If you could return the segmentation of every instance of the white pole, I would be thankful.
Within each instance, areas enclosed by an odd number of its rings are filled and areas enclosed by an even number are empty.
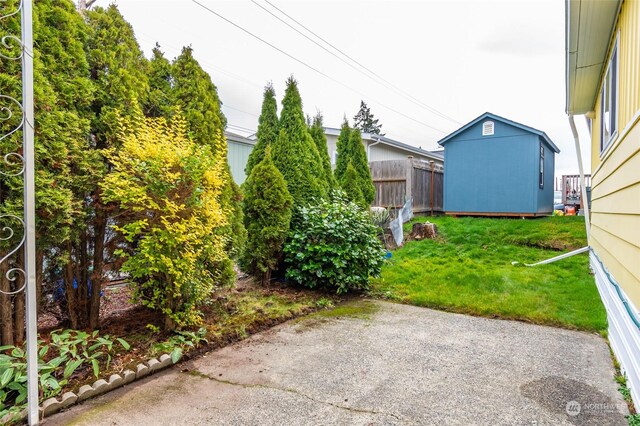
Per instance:
[[[584,212],[586,232],[587,238],[587,245],[591,244],[590,243],[590,210],[589,208],[586,190],[584,172],[579,139],[578,133],[575,124],[574,119],[572,113],[568,117],[570,126],[573,134],[580,175],[581,191],[581,203],[583,207]]]
[[[28,421],[31,426],[39,424],[37,333],[37,313],[35,255],[35,192],[34,169],[34,112],[33,89],[33,39],[32,16],[32,0],[23,0],[21,21],[23,46],[22,55],[23,111],[24,117],[23,133],[24,177],[24,211],[26,239],[24,249],[24,267],[26,283],[26,331],[28,407]]]

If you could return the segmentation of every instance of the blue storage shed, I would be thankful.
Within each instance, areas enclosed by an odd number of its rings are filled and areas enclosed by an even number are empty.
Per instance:
[[[554,188],[554,155],[560,151],[544,132],[487,112],[444,138],[437,142],[445,148],[444,159],[444,209],[446,214],[457,215],[500,216],[541,216],[553,214]]]

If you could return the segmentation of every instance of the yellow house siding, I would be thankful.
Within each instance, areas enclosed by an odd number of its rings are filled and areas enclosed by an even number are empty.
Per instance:
[[[638,216],[638,204],[640,201],[640,184],[638,184],[625,188],[608,195],[601,198],[598,192],[596,192],[594,197],[592,197],[592,212],[600,212],[621,214],[625,214],[633,216],[637,216],[635,220],[640,220],[640,216]]]
[[[620,239],[633,246],[640,247],[640,227],[637,226],[637,219],[633,215],[601,213],[592,213],[592,221],[595,221],[600,229]]]
[[[627,0],[622,5],[609,54],[610,57],[617,39],[619,64],[618,69],[618,92],[617,137],[604,153],[600,153],[601,103],[601,85],[594,109],[596,116],[592,128],[592,187],[591,246],[635,306],[640,306],[640,123],[640,41],[640,0]]]
[[[605,245],[609,242],[604,237],[602,245],[598,239],[594,239],[591,244],[593,249],[612,275],[623,289],[631,301],[637,307],[640,300],[640,280],[630,271],[625,267],[621,261],[620,256],[611,254]],[[600,231],[598,227],[593,227],[591,231],[597,233]],[[640,254],[636,247],[636,254]],[[639,262],[635,260],[636,265]]]
[[[615,180],[606,179],[602,180],[598,179],[592,182],[592,190],[597,188],[598,197],[602,197],[638,183],[638,171],[640,171],[640,146],[636,147],[637,149],[633,151],[634,147],[632,143],[626,143],[621,145],[601,167],[598,171],[597,175],[602,176],[610,176],[615,173],[617,175]],[[640,127],[633,130],[638,133]]]

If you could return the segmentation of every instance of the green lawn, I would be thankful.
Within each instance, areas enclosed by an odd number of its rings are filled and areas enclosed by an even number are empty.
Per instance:
[[[588,266],[588,255],[584,253],[555,263],[535,267],[513,266],[511,262],[534,263],[586,245],[584,222],[581,217],[551,217],[540,219],[502,219],[435,217],[415,219],[419,221],[432,221],[438,225],[440,240],[411,241],[395,252],[383,269],[381,277],[373,281],[372,293],[411,304],[468,314],[517,320],[583,330],[601,332],[606,330],[606,315]],[[412,224],[405,224],[406,231]]]

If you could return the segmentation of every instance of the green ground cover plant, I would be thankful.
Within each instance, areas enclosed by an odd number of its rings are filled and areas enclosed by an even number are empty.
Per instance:
[[[534,263],[586,245],[586,236],[583,217],[553,217],[526,220],[518,219],[465,218],[443,217],[422,217],[415,221],[431,221],[438,226],[439,238],[435,240],[410,241],[394,253],[392,258],[383,268],[380,278],[373,280],[372,287],[373,294],[415,305],[474,315],[510,319],[574,329],[604,333],[607,327],[606,314],[588,266],[588,254],[581,254],[555,263],[535,267],[513,266],[512,261]],[[407,223],[404,231],[410,230],[412,223]]]

